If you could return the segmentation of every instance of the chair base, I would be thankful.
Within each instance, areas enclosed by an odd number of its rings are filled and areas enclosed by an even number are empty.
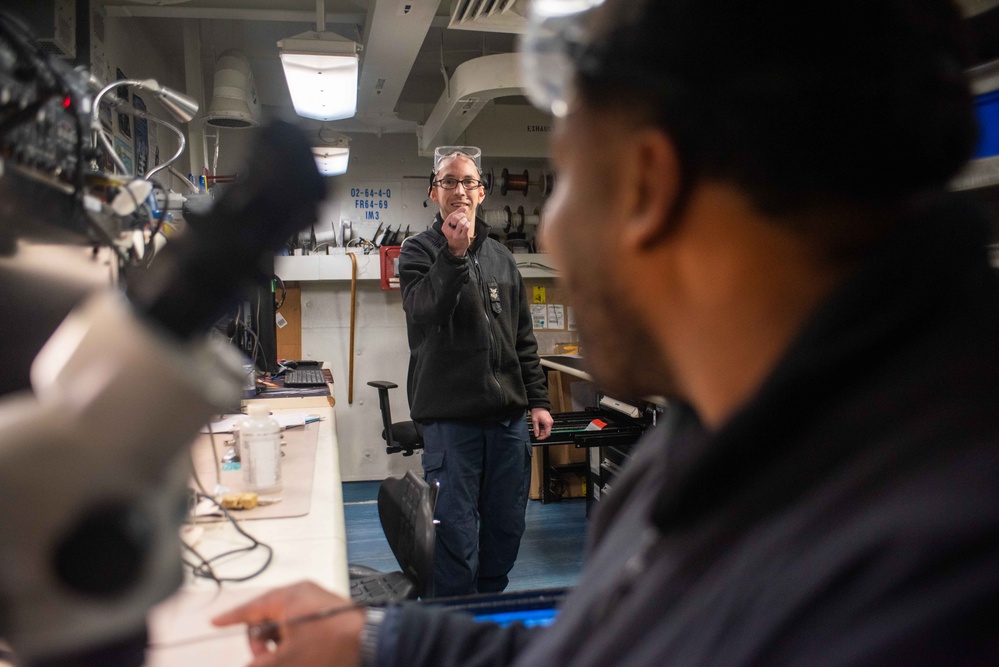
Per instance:
[[[380,573],[351,580],[351,599],[355,602],[371,605],[380,605],[416,598],[416,586],[405,574],[400,571],[385,573]]]
[[[401,453],[405,456],[412,456],[415,452],[415,451],[423,449],[423,445],[421,443],[415,447],[411,448],[402,447],[398,446],[386,446],[386,453],[389,454]]]

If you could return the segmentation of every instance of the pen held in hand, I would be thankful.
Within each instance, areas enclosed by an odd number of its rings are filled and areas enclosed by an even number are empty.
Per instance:
[[[282,621],[265,621],[247,626],[246,633],[251,639],[263,641],[279,641],[279,630],[282,626],[287,627],[324,619],[355,609],[362,609],[368,606],[363,604],[349,604],[320,610],[312,613],[289,618]],[[166,650],[189,646],[195,644],[219,640],[232,637],[243,632],[237,629],[231,629],[187,638],[171,642],[151,643],[147,647],[152,650]]]
[[[278,642],[280,638],[280,627],[289,627],[325,619],[353,610],[365,608],[369,605],[359,604],[349,604],[341,606],[329,608],[279,621],[274,620],[248,625],[247,634],[252,639],[260,641],[271,641]]]

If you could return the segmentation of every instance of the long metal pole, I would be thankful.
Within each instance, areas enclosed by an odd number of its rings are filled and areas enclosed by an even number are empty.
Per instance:
[[[355,253],[351,252],[345,253],[350,257],[352,265],[351,286],[350,321],[349,348],[349,358],[348,397],[348,405],[352,404],[353,394],[354,362],[355,321],[356,299],[357,263]]]

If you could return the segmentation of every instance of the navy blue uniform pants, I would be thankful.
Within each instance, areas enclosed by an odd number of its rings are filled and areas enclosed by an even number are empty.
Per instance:
[[[501,591],[507,587],[509,572],[514,565],[525,526],[525,513],[530,481],[531,446],[524,414],[493,424],[438,421],[423,426],[424,445],[423,464],[426,481],[440,483],[435,515],[439,522],[436,535],[434,574],[434,596],[439,597]]]

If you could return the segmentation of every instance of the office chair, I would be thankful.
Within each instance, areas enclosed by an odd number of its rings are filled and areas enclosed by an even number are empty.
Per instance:
[[[430,485],[411,470],[403,476],[386,478],[379,489],[377,503],[380,521],[388,543],[402,571],[383,572],[361,565],[349,565],[352,601],[378,605],[410,599],[432,597],[433,565],[436,524],[433,518],[438,485]]]
[[[397,384],[386,381],[371,381],[366,384],[375,387],[378,391],[383,427],[382,437],[386,442],[386,453],[391,454],[400,452],[405,456],[411,456],[416,450],[424,447],[421,427],[413,421],[392,423],[390,403],[388,389],[397,388]]]

